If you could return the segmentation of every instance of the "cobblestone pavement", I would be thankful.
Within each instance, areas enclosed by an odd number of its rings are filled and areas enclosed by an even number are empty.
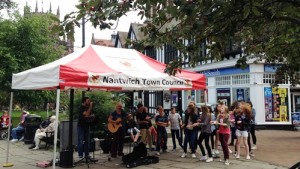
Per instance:
[[[219,161],[222,159],[222,151],[221,154],[221,158],[216,158],[212,163],[206,163],[198,160],[201,156],[198,148],[197,153],[197,159],[192,159],[190,155],[186,158],[181,158],[182,150],[172,151],[168,153],[161,153],[159,163],[136,167],[140,169],[164,169],[173,168],[177,169],[200,168],[212,169],[213,168],[225,168],[236,169],[240,168],[251,169],[281,169],[288,168],[300,160],[299,154],[300,150],[299,142],[300,138],[300,132],[292,131],[259,130],[257,133],[257,150],[254,150],[255,156],[250,160],[246,160],[242,150],[241,158],[237,161],[232,154],[230,157],[230,166],[225,166],[223,161]],[[29,145],[26,145],[21,142],[14,143],[10,143],[9,159],[8,162],[14,164],[14,166],[9,168],[24,169],[32,169],[37,168],[36,163],[38,162],[52,159],[53,153],[49,150],[44,150],[42,149],[35,151],[28,149]],[[123,165],[120,157],[111,161],[107,160],[108,155],[100,152],[100,150],[94,153],[95,158],[99,160],[98,162],[89,166],[91,169],[96,168],[106,169],[115,168],[125,168],[125,165]],[[0,140],[0,161],[2,165],[6,163],[6,150],[7,142],[4,140]],[[73,167],[79,169],[83,169],[88,168],[87,164],[83,163]],[[129,153],[129,148],[125,144],[124,153]],[[74,161],[80,160],[77,157],[77,153],[73,153]],[[169,140],[168,145],[172,146],[171,140]],[[156,152],[149,152],[150,155],[154,155]],[[56,168],[62,168],[57,166]]]

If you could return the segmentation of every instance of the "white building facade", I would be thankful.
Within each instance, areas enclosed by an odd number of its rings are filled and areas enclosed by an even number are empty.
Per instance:
[[[141,91],[133,93],[133,107],[137,102],[142,102],[148,107],[150,113],[156,113],[155,107],[158,105],[162,105],[165,109],[169,109],[174,106],[181,110],[185,110],[189,102],[193,101],[197,103],[205,103],[216,104],[218,100],[222,100],[228,107],[233,102],[238,100],[247,101],[251,101],[256,111],[256,123],[259,125],[292,125],[291,114],[293,112],[300,112],[300,88],[292,88],[289,83],[280,85],[276,88],[272,88],[271,86],[274,82],[276,67],[272,65],[261,62],[257,63],[250,60],[249,59],[247,68],[241,69],[235,67],[236,61],[243,55],[240,53],[217,62],[213,60],[203,61],[194,68],[188,67],[188,61],[184,69],[205,74],[207,78],[207,91],[172,91]],[[147,47],[144,52],[148,56],[158,61],[166,64],[170,61],[178,56],[178,51],[174,48],[166,44],[159,48]],[[137,24],[132,24],[128,33],[127,38],[134,41],[144,39],[143,34],[137,29],[143,25]],[[114,45],[117,47],[122,47],[118,42]],[[207,52],[199,55],[206,55]]]

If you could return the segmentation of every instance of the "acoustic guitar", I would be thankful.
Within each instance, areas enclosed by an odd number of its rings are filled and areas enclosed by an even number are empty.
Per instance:
[[[116,122],[117,121],[119,122],[117,123],[113,123],[109,122],[108,125],[108,130],[112,133],[113,133],[117,132],[120,127],[122,127],[122,125],[121,120],[122,122],[121,118],[117,118]]]

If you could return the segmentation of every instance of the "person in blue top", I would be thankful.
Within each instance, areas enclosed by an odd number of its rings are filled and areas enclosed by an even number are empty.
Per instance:
[[[121,104],[120,102],[116,104],[116,109],[108,118],[108,122],[111,123],[117,124],[121,124],[122,125],[118,125],[118,128],[116,132],[112,133],[112,137],[111,150],[111,156],[112,158],[116,158],[118,153],[118,156],[122,156],[124,155],[123,151],[124,135],[125,137],[126,127],[126,120],[127,114],[123,111],[122,106],[122,102]]]
[[[167,116],[165,115],[164,110],[162,106],[158,106],[157,108],[159,113],[156,117],[155,120],[157,127],[157,142],[156,147],[157,155],[160,155],[160,148],[162,148],[163,152],[168,152],[167,149],[167,140],[168,138],[166,128],[168,125],[169,121]]]

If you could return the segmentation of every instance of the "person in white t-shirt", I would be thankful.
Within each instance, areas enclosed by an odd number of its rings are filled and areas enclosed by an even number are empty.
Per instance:
[[[172,107],[171,109],[171,113],[169,114],[168,119],[170,123],[171,127],[171,133],[173,145],[173,151],[177,150],[176,149],[176,144],[175,135],[177,139],[180,147],[183,148],[182,141],[182,137],[180,129],[182,124],[182,120],[180,115],[177,112],[175,107]]]

